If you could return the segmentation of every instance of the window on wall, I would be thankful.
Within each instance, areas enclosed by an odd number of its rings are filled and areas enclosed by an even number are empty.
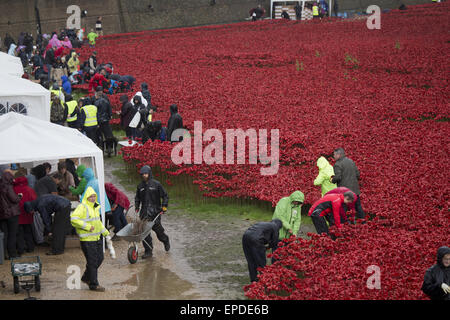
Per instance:
[[[16,112],[25,115],[27,115],[27,108],[24,104],[20,103],[11,103],[7,102],[5,103],[1,103],[0,106],[0,116],[9,112]]]

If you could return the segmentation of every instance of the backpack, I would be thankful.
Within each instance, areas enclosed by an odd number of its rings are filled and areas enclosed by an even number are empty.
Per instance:
[[[64,106],[60,103],[57,104],[53,103],[51,105],[51,109],[50,118],[51,122],[59,122],[64,120]]]

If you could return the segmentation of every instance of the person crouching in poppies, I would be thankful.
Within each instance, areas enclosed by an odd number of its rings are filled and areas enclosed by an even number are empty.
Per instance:
[[[355,199],[353,192],[347,192],[343,194],[330,194],[323,197],[314,203],[311,207],[307,216],[311,216],[314,225],[318,234],[327,233],[328,235],[329,229],[327,224],[327,220],[330,226],[336,225],[339,230],[341,227],[341,217],[340,213],[343,205],[352,203]]]
[[[275,219],[270,222],[260,222],[253,225],[246,230],[242,239],[243,250],[248,264],[249,273],[251,282],[257,281],[257,269],[265,267],[266,263],[266,250],[276,248],[277,244],[278,244],[279,232],[282,226],[282,221],[278,219]]]

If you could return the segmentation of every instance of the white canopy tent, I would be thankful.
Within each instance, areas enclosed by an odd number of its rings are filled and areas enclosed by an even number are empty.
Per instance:
[[[22,63],[19,57],[13,56],[1,51],[0,52],[0,61],[5,61],[13,63],[18,64],[21,66],[22,66]]]
[[[2,52],[1,51],[0,58],[0,74],[2,75],[6,75],[15,76],[21,78],[24,73],[23,65],[22,64],[19,58],[6,54]]]
[[[23,107],[19,110],[14,110],[28,115],[31,117],[50,122],[50,91],[40,85],[29,80],[17,77],[6,75],[0,73],[0,115],[10,112],[13,105],[18,103],[23,104],[24,108]]]
[[[105,223],[105,206],[104,171],[103,152],[92,140],[85,136],[77,130],[19,114],[11,111],[10,113],[0,116],[0,160],[0,164],[21,163],[27,163],[35,161],[64,159],[69,158],[85,158],[87,157],[92,159],[92,168],[97,175],[100,195],[98,195],[101,206],[102,221]]]

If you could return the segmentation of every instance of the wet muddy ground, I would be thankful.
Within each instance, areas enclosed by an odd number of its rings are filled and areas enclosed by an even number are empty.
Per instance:
[[[154,246],[153,257],[144,260],[140,258],[134,266],[128,262],[127,255],[128,243],[124,241],[114,242],[117,258],[113,260],[105,251],[105,259],[99,270],[99,283],[106,288],[106,292],[100,293],[89,291],[87,286],[82,283],[80,289],[69,289],[66,282],[73,273],[67,273],[68,267],[72,265],[79,266],[82,274],[85,266],[85,259],[80,249],[77,237],[68,238],[65,253],[59,256],[45,256],[49,248],[37,247],[34,253],[26,255],[39,255],[43,263],[43,272],[41,278],[41,292],[31,291],[31,295],[40,299],[78,299],[82,300],[101,299],[149,299],[171,299],[246,299],[242,287],[249,283],[248,270],[241,243],[242,234],[254,221],[243,220],[233,216],[214,214],[192,216],[180,209],[173,209],[173,203],[169,203],[169,211],[163,217],[162,223],[170,239],[171,247],[170,252],[165,252],[163,246],[152,232]],[[23,299],[27,296],[24,289],[18,294],[13,294],[13,280],[11,274],[10,261],[6,261],[0,267],[0,281],[4,281],[5,287],[0,286],[0,299]],[[113,183],[126,192],[131,202],[134,202],[134,193],[130,188],[126,189],[112,173],[120,168],[120,163],[105,159],[105,181]],[[304,225],[301,230],[301,236],[311,231],[311,225]],[[139,248],[141,255],[144,250],[141,242]]]

